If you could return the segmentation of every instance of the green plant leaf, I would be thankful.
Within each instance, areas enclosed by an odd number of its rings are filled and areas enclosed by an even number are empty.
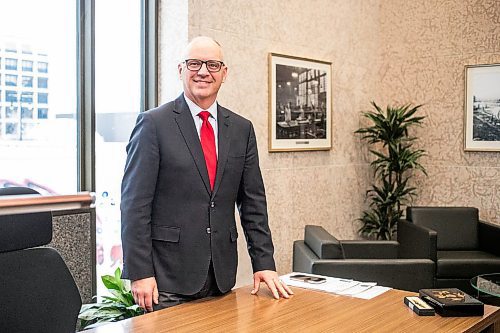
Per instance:
[[[118,267],[113,274],[115,275],[105,275],[101,277],[101,280],[112,296],[103,296],[103,301],[99,303],[86,304],[82,305],[79,315],[80,325],[81,329],[96,327],[103,323],[116,321],[128,318],[143,314],[145,312],[139,306],[135,304],[130,290],[121,279],[121,271]]]
[[[379,239],[390,239],[397,228],[397,222],[402,216],[402,206],[412,200],[417,195],[416,188],[408,184],[415,170],[427,175],[425,168],[420,164],[419,159],[426,155],[425,150],[413,148],[416,137],[409,134],[413,127],[421,126],[425,117],[416,115],[421,105],[413,106],[409,104],[398,106],[387,106],[384,110],[372,101],[373,111],[363,111],[361,115],[369,121],[369,126],[359,128],[355,133],[360,134],[362,140],[370,146],[369,151],[374,157],[370,164],[374,172],[375,181],[366,192],[366,196],[369,201],[369,210],[363,212],[362,218],[357,219],[363,224],[358,231],[365,237]]]

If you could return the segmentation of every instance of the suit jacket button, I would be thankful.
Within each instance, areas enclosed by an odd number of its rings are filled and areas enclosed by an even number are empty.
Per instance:
[[[206,227],[206,232],[207,234],[211,234],[211,229],[209,226],[207,229]]]
[[[215,203],[213,202],[214,201],[210,202],[210,207],[213,208],[215,207]]]

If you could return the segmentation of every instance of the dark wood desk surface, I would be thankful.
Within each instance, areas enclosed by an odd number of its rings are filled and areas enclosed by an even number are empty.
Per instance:
[[[239,288],[224,296],[212,299],[193,302],[115,323],[108,324],[85,333],[154,332],[257,332],[261,333],[268,332],[479,332],[486,328],[488,333],[500,330],[500,308],[486,305],[484,317],[461,317],[445,318],[438,315],[431,317],[419,317],[403,304],[403,297],[416,294],[398,290],[391,290],[371,300],[365,300],[294,288],[295,295],[289,300],[274,300],[264,286],[256,297],[250,294],[251,287]]]

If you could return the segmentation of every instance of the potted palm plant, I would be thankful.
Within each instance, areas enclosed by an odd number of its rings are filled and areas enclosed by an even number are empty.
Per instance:
[[[364,211],[362,217],[358,219],[364,225],[357,231],[364,237],[386,240],[391,239],[397,229],[397,222],[402,216],[402,206],[406,204],[417,195],[416,188],[410,185],[409,180],[413,177],[413,170],[418,170],[427,175],[425,169],[419,162],[420,158],[425,155],[425,151],[414,147],[415,137],[409,135],[409,130],[413,127],[421,125],[424,117],[415,115],[422,105],[418,105],[413,107],[409,104],[393,107],[387,106],[385,112],[376,103],[372,102],[375,111],[362,112],[362,116],[369,120],[370,126],[360,128],[354,132],[361,135],[362,140],[368,143],[370,147],[369,151],[375,159],[370,164],[374,171],[375,182],[366,193],[369,204],[369,209]]]

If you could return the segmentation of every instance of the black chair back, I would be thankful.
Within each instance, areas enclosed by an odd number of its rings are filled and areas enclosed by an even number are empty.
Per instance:
[[[71,274],[59,253],[54,249],[47,247],[38,247],[49,243],[52,238],[52,218],[51,213],[38,213],[7,215],[0,215],[0,332],[75,332],[77,318],[81,305],[81,298],[77,287]],[[0,190],[0,195],[10,195],[33,194],[38,192],[27,188],[6,188]]]
[[[473,207],[407,207],[407,219],[415,224],[423,226],[436,231],[438,235],[437,240],[437,250],[473,250],[477,249],[479,244],[478,239],[478,226],[479,216],[478,209]]]

